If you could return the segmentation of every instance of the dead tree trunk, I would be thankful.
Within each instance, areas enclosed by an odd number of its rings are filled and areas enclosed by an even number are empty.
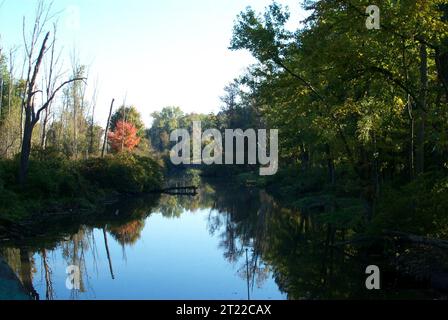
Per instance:
[[[45,114],[43,119],[42,128],[41,145],[41,149],[44,150],[46,149],[47,133],[47,128],[49,117],[49,109],[45,110]]]
[[[23,137],[22,144],[21,156],[19,172],[19,183],[22,187],[25,183],[28,172],[29,163],[29,159],[31,151],[31,142],[33,129],[37,121],[33,119],[34,109],[34,103],[33,98],[35,94],[35,85],[38,73],[45,53],[47,41],[48,41],[50,33],[48,32],[45,37],[36,62],[34,67],[34,71],[32,76],[29,82],[26,94],[25,115],[25,120]]]
[[[54,88],[53,71],[54,61],[55,57],[54,56],[55,52],[56,32],[56,25],[54,25],[54,37],[53,42],[51,48],[50,62],[50,66],[48,72],[46,82],[46,99],[49,99],[51,93]],[[42,125],[41,148],[42,150],[46,149],[47,135],[47,127],[49,119],[50,113],[51,104],[49,104],[48,108],[45,109],[45,113]]]
[[[110,121],[112,114],[114,102],[116,100],[112,99],[111,106],[110,105],[110,110],[108,118],[106,125],[104,138],[102,151],[101,156],[103,158],[105,154],[106,150],[107,140],[108,133],[110,122]]]
[[[35,126],[39,120],[42,112],[48,109],[57,94],[63,87],[72,82],[86,80],[83,78],[76,78],[63,82],[62,84],[52,91],[46,102],[35,112],[35,107],[34,96],[38,91],[35,90],[37,76],[39,72],[42,61],[46,51],[46,45],[49,38],[50,32],[48,32],[45,37],[37,59],[34,65],[34,70],[30,79],[26,92],[25,115],[24,132],[22,142],[22,148],[18,178],[19,184],[23,187],[26,181],[28,173],[30,153],[31,153],[31,143],[33,131]]]
[[[92,111],[90,127],[90,138],[88,151],[88,155],[96,154],[97,150],[95,152],[94,147],[94,142],[95,116],[95,112],[97,100],[97,82],[95,85],[92,102]]]

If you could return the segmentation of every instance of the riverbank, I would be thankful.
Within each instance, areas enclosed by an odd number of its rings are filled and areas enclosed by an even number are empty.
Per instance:
[[[386,230],[415,234],[421,236],[444,239],[448,238],[448,177],[447,171],[430,171],[417,177],[411,182],[401,179],[396,179],[388,183],[383,183],[380,191],[374,195],[373,216],[367,219],[366,214],[366,203],[362,196],[364,185],[356,175],[348,170],[341,168],[335,176],[333,182],[329,181],[327,171],[319,168],[306,170],[284,167],[275,176],[261,177],[255,172],[243,172],[231,176],[232,181],[241,186],[251,186],[264,189],[276,199],[282,206],[297,210],[305,214],[315,214],[322,223],[328,223],[338,228],[355,230],[356,233],[374,235]]]
[[[138,156],[130,154],[119,154],[121,155],[75,161],[56,157],[35,158],[31,160],[28,179],[24,187],[19,186],[16,182],[16,174],[18,170],[18,160],[0,160],[0,218],[7,221],[16,221],[25,220],[33,216],[73,212],[91,212],[112,198],[125,194],[136,194],[149,193],[162,187],[163,179],[163,168],[158,162],[151,158]]]

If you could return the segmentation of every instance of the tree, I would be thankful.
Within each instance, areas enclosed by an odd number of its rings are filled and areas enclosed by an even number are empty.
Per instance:
[[[155,112],[150,115],[153,119],[153,123],[150,130],[149,129],[148,136],[150,137],[152,146],[157,150],[161,152],[165,151],[169,148],[170,140],[169,138],[172,131],[179,128],[181,119],[185,116],[182,110],[178,107],[165,107],[159,112]]]
[[[114,152],[133,151],[135,147],[137,147],[140,142],[141,138],[137,135],[138,129],[131,123],[126,122],[121,120],[116,123],[115,129],[108,134],[108,138],[110,145]]]
[[[127,107],[121,106],[113,115],[110,121],[110,130],[114,131],[119,121],[124,121],[133,124],[137,128],[137,132],[139,137],[143,137],[145,134],[145,127],[140,114],[134,106]]]
[[[337,168],[353,171],[360,186],[360,194],[366,205],[366,218],[371,219],[380,190],[380,182],[386,177],[409,177],[421,173],[431,165],[440,168],[447,153],[447,139],[442,122],[447,120],[446,108],[447,96],[444,72],[447,36],[446,0],[392,2],[380,1],[382,20],[381,29],[373,31],[366,28],[365,2],[360,0],[340,1],[309,0],[303,5],[310,13],[302,28],[290,33],[285,26],[290,13],[274,1],[262,15],[249,8],[238,16],[230,48],[234,50],[248,50],[258,60],[245,77],[251,82],[250,96],[269,126],[280,129],[280,156],[305,171],[314,168],[327,167],[329,180],[334,183]],[[427,148],[430,143],[434,146],[430,157]],[[250,99],[242,103],[243,108],[248,108]]]
[[[50,58],[49,67],[46,73],[46,80],[44,85],[45,87],[45,91],[46,99],[49,99],[51,94],[55,87],[57,79],[53,74],[55,72],[54,68],[57,63],[57,57],[55,57],[55,49],[56,33],[57,29],[55,24],[53,30],[54,35],[53,42],[51,46]],[[44,116],[42,120],[42,130],[41,141],[40,146],[43,151],[46,148],[47,138],[47,127],[49,120],[51,109],[52,103],[50,103],[44,112]]]
[[[24,97],[24,109],[25,113],[23,137],[18,178],[19,184],[23,186],[25,184],[28,173],[29,161],[31,150],[31,144],[33,131],[41,116],[41,113],[47,110],[59,91],[69,84],[79,81],[84,81],[84,78],[78,77],[65,81],[51,89],[48,95],[36,109],[36,101],[35,96],[43,90],[37,89],[37,80],[44,57],[47,52],[47,44],[51,33],[47,31],[36,59],[34,52],[41,33],[48,19],[50,8],[46,8],[41,1],[37,9],[33,32],[29,44],[25,39],[25,44],[28,69],[26,84],[26,89]],[[50,46],[54,46],[55,42],[54,40]],[[24,24],[25,27],[25,19]]]
[[[10,158],[16,154],[20,147],[20,114],[21,108],[20,103],[21,99],[20,94],[22,92],[24,85],[24,81],[16,80],[12,77],[14,70],[14,54],[15,50],[10,50],[9,59],[9,69],[6,65],[6,56],[0,57],[0,77],[3,72],[3,85],[4,89],[3,100],[2,104],[3,108],[0,117],[0,157]]]

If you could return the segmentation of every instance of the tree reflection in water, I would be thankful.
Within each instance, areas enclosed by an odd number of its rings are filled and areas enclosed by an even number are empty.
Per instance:
[[[86,264],[86,255],[88,251],[92,255],[95,269],[98,273],[97,259],[98,255],[94,230],[99,229],[105,230],[123,246],[135,244],[139,240],[145,224],[145,220],[151,213],[158,199],[154,197],[143,197],[141,198],[126,199],[105,207],[104,212],[95,217],[89,216],[70,216],[64,219],[41,225],[34,226],[34,232],[27,236],[22,235],[18,238],[11,237],[12,239],[0,248],[0,253],[18,276],[23,286],[33,300],[40,298],[33,285],[36,271],[36,257],[41,260],[41,282],[45,283],[46,292],[45,299],[52,300],[57,298],[54,288],[50,252],[60,249],[66,266],[73,265],[79,267],[80,275],[80,287],[71,291],[70,299],[77,299],[80,293],[94,290],[89,283],[89,276]],[[113,279],[112,262],[109,253],[107,255],[109,261],[111,274]],[[108,245],[106,241],[105,246],[108,252]],[[37,231],[42,236],[36,236]]]
[[[11,240],[0,248],[0,253],[16,273],[32,298],[58,299],[54,286],[52,252],[56,249],[61,249],[65,265],[78,265],[81,273],[81,283],[79,291],[73,290],[71,298],[75,299],[85,291],[93,292],[86,264],[86,253],[93,255],[94,271],[98,273],[98,251],[106,250],[112,280],[114,278],[113,261],[114,257],[110,254],[107,239],[107,233],[122,246],[125,258],[125,248],[139,242],[149,216],[159,214],[168,219],[178,219],[184,214],[194,214],[200,210],[208,212],[207,219],[208,232],[219,239],[219,247],[224,257],[242,279],[247,280],[250,295],[256,286],[261,287],[272,275],[280,289],[290,299],[331,299],[380,297],[365,289],[365,266],[376,261],[364,261],[362,252],[350,247],[341,250],[334,244],[345,239],[350,230],[341,230],[327,224],[319,223],[318,215],[310,213],[305,214],[279,206],[266,192],[256,189],[241,190],[217,184],[203,184],[197,197],[171,196],[126,199],[106,207],[103,213],[94,216],[82,216],[36,226],[39,235],[30,235]],[[39,297],[33,285],[36,281],[36,259],[40,259],[41,283],[45,284],[45,296]],[[381,298],[392,297],[409,297],[409,293],[398,288],[381,292]],[[104,239],[95,239],[95,229],[104,230]]]

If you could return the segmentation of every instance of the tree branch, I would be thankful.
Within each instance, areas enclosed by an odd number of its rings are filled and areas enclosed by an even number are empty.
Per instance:
[[[374,72],[377,72],[383,75],[389,80],[393,82],[395,84],[402,89],[414,99],[414,101],[419,101],[419,100],[411,89],[407,87],[404,83],[395,77],[392,72],[386,69],[380,67],[372,66],[370,67],[365,70],[370,70]]]
[[[28,85],[28,91],[27,102],[26,106],[27,108],[31,107],[31,102],[32,98],[35,93],[33,91],[38,73],[44,56],[46,45],[47,42],[49,38],[50,32],[48,32],[45,37],[37,59],[31,79]]]
[[[36,124],[38,120],[39,122],[41,112],[48,108],[48,107],[51,103],[55,97],[58,92],[65,86],[73,82],[80,81],[81,81],[85,82],[86,78],[74,78],[64,82],[56,88],[48,99],[37,112],[35,118],[34,117],[34,121]]]

